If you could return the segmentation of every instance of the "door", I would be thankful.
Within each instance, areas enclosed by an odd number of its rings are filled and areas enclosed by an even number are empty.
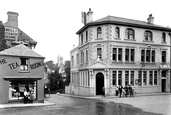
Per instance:
[[[104,86],[104,75],[101,73],[97,73],[96,76],[96,95],[102,95],[102,89]]]
[[[161,88],[162,92],[166,92],[166,79],[162,79]]]

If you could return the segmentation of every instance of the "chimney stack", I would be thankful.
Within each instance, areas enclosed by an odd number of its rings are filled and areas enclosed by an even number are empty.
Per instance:
[[[154,24],[154,16],[153,18],[152,14],[150,14],[147,20],[149,24]]]
[[[93,11],[92,13],[91,8],[89,8],[89,11],[87,13],[87,23],[94,21],[93,20]]]
[[[9,26],[13,27],[18,28],[18,18],[19,14],[16,12],[12,12],[8,11],[7,13],[8,17],[8,23],[7,21],[8,25]]]

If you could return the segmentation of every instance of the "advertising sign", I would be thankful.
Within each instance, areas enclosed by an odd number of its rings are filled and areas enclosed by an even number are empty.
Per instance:
[[[18,33],[18,29],[16,28],[9,27],[5,27],[5,39],[14,40],[16,40]]]

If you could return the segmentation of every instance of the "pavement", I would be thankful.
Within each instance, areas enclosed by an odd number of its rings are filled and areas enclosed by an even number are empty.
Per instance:
[[[30,107],[34,107],[39,106],[37,107],[44,106],[49,106],[54,105],[56,104],[45,100],[44,99],[44,103],[36,103],[38,102],[26,104],[22,103],[16,103],[18,102],[14,103],[0,104],[0,109],[9,108],[15,108]],[[86,97],[73,95],[65,94],[57,94],[61,96],[66,96],[78,98],[89,99],[104,99],[100,96]],[[171,95],[171,93],[150,93],[146,94],[136,94],[136,97],[141,96],[147,96],[162,95]],[[106,96],[106,98],[120,98],[117,96]]]

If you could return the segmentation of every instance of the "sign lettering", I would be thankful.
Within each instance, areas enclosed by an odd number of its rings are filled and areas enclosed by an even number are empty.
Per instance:
[[[11,70],[15,69],[20,66],[18,64],[17,62],[13,63],[7,65],[9,66]]]
[[[38,68],[45,65],[44,64],[43,62],[37,62],[30,65],[31,70]]]
[[[0,62],[1,65],[4,64],[8,63],[6,62],[6,58],[3,59],[1,59]]]

